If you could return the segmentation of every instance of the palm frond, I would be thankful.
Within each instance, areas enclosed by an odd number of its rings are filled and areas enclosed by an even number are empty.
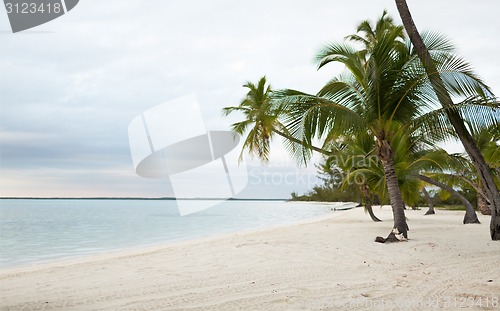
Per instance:
[[[490,89],[473,71],[471,65],[462,58],[455,55],[443,55],[440,59],[434,58],[440,75],[450,95],[457,97],[464,97],[479,96],[484,98],[493,97],[493,95]]]
[[[331,42],[317,52],[316,55],[315,60],[319,69],[331,62],[338,62],[344,64],[349,71],[358,79],[362,79],[363,75],[364,68],[362,67],[361,54],[358,53],[355,48],[348,44],[347,43]]]
[[[438,32],[434,31],[422,31],[421,36],[424,43],[433,57],[437,53],[451,53],[455,51],[455,47],[453,43],[449,38],[442,34]],[[408,38],[407,43],[412,55],[416,55],[417,53],[415,49],[412,45],[410,40]]]
[[[408,126],[410,132],[416,132],[426,136],[430,139],[437,142],[449,140],[456,136],[455,132],[448,118],[448,113],[458,113],[464,121],[468,123],[471,130],[476,131],[500,124],[500,106],[498,102],[486,102],[479,98],[471,98],[458,103],[451,107],[437,109],[429,112],[413,120]]]

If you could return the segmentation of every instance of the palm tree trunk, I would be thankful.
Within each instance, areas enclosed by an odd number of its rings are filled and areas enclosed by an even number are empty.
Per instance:
[[[466,211],[463,222],[465,224],[470,224],[474,223],[481,224],[477,217],[477,215],[471,203],[464,197],[456,191],[451,187],[447,185],[435,180],[423,175],[416,175],[416,177],[423,181],[434,185],[439,187],[448,192],[460,200],[465,207]]]
[[[492,240],[500,240],[500,193],[495,183],[490,170],[471,135],[465,126],[463,121],[458,113],[451,109],[447,109],[447,115],[479,175],[484,187],[484,189],[491,204],[491,209],[492,215],[490,225],[490,235]],[[428,77],[437,96],[441,104],[445,108],[453,107],[453,102],[445,87],[443,82],[432,60],[431,56],[420,35],[415,25],[406,2],[406,0],[395,0],[397,7],[405,28],[411,41],[415,48],[419,57],[423,64]]]
[[[478,192],[477,195],[477,206],[482,215],[491,215],[491,209],[488,201],[482,194]]]
[[[487,196],[485,192],[482,188],[481,181],[479,181],[475,182],[466,177],[462,175],[463,176],[459,176],[462,180],[466,182],[470,185],[476,190],[477,196],[477,206],[482,215],[491,215],[492,209],[488,200]]]
[[[435,214],[433,200],[430,196],[426,189],[424,188],[423,187],[422,191],[426,200],[428,204],[429,209],[428,210],[425,214],[426,215],[430,215]]]
[[[366,210],[369,214],[371,218],[374,222],[379,222],[383,221],[381,220],[375,216],[372,208],[370,192],[368,187],[365,182],[363,184],[359,186],[364,198],[365,204],[365,208]]]
[[[386,182],[393,213],[394,223],[393,229],[387,238],[385,239],[379,237],[375,238],[377,242],[397,242],[408,238],[407,232],[408,230],[404,209],[404,205],[398,182],[398,179],[395,170],[393,160],[393,152],[392,147],[389,142],[385,140],[379,140],[378,155],[383,165]],[[401,234],[405,238],[401,239]]]

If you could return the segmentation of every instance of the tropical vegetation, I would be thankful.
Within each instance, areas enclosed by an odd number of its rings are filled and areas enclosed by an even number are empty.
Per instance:
[[[407,4],[406,0],[395,0],[397,8],[405,28],[430,81],[433,89],[442,107],[447,108],[447,116],[464,147],[481,181],[482,189],[491,206],[490,237],[494,240],[500,240],[500,191],[495,181],[490,169],[476,143],[474,139],[462,120],[461,116],[455,109],[451,109],[454,105],[451,95],[452,94],[446,87],[442,74],[438,72],[433,56],[430,52],[428,46],[423,40],[414,22]]]
[[[245,117],[243,121],[233,124],[232,130],[239,135],[246,135],[244,149],[264,160],[268,160],[271,139],[276,134],[282,137],[288,150],[301,163],[307,163],[315,150],[326,156],[328,160],[361,157],[372,159],[360,165],[349,166],[350,161],[332,161],[346,174],[346,181],[362,176],[362,182],[357,183],[366,205],[374,195],[388,199],[392,207],[394,221],[393,228],[385,241],[398,241],[408,239],[408,228],[404,211],[406,204],[414,204],[426,178],[425,169],[444,171],[446,158],[442,150],[437,149],[437,144],[452,139],[456,136],[449,114],[454,114],[467,122],[470,130],[478,132],[489,126],[496,127],[499,123],[498,103],[489,88],[474,73],[467,62],[454,54],[453,44],[440,34],[428,32],[422,34],[422,39],[431,55],[444,87],[456,100],[452,105],[440,106],[440,100],[413,44],[407,40],[403,26],[397,25],[385,11],[375,25],[366,20],[359,25],[356,33],[347,37],[343,42],[331,42],[318,52],[316,59],[319,70],[331,63],[339,63],[345,66],[345,71],[333,78],[314,95],[295,90],[287,89],[273,91],[264,77],[256,85],[249,82],[244,86],[250,90],[239,106],[224,108],[225,115],[239,110]],[[322,141],[322,147],[315,147],[312,142]]]

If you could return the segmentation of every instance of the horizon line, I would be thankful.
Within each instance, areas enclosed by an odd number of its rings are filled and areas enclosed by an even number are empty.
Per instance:
[[[93,200],[130,200],[206,200],[243,201],[286,201],[290,198],[187,198],[165,197],[32,197],[4,196],[6,197],[1,196],[0,200],[5,199],[26,199],[45,200],[49,199],[60,200],[66,199],[71,200],[86,200],[84,199]]]

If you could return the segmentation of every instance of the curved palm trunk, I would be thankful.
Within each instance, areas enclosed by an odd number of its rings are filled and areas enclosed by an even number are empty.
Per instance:
[[[492,215],[490,225],[490,233],[492,240],[500,240],[500,193],[495,183],[490,170],[471,135],[465,126],[463,121],[460,116],[456,111],[449,109],[447,112],[448,117],[478,173],[487,196],[491,204],[491,211]],[[453,102],[445,87],[443,82],[433,62],[429,52],[422,39],[415,25],[406,2],[406,0],[395,0],[397,8],[409,37],[416,50],[419,57],[424,65],[427,75],[438,98],[441,104],[445,108],[453,107]]]
[[[423,188],[422,191],[426,200],[428,204],[429,209],[428,210],[425,214],[426,215],[430,215],[435,214],[434,206],[433,201],[429,194],[425,188]]]
[[[383,165],[385,178],[393,213],[394,223],[393,229],[386,239],[379,237],[377,237],[375,241],[380,242],[396,242],[404,240],[408,238],[407,232],[408,230],[404,209],[404,205],[398,182],[398,179],[396,175],[393,160],[393,152],[392,147],[388,141],[382,139],[378,148],[378,155]]]
[[[461,195],[451,187],[447,185],[435,180],[423,175],[417,175],[416,177],[425,182],[432,184],[441,188],[448,192],[459,199],[465,207],[466,211],[463,222],[465,224],[470,224],[475,223],[480,224],[480,221],[478,220],[477,215],[472,205],[466,198]]]
[[[361,186],[360,184],[360,189],[363,195],[365,203],[365,208],[366,210],[369,214],[371,218],[374,222],[379,222],[383,221],[381,220],[375,216],[372,207],[371,198],[369,189],[365,182]]]

